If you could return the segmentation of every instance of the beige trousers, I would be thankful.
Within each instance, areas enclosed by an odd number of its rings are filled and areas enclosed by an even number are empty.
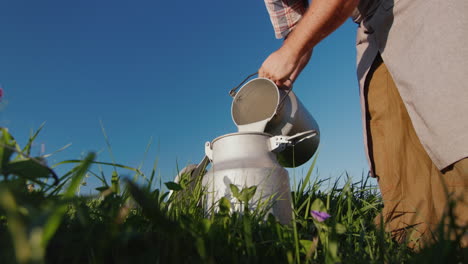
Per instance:
[[[410,246],[416,248],[432,242],[436,237],[437,228],[443,217],[448,211],[448,202],[450,198],[457,202],[453,210],[457,225],[466,227],[468,223],[468,192],[468,158],[462,159],[441,172],[431,161],[417,137],[408,114],[393,80],[379,55],[375,61],[368,76],[366,84],[367,124],[370,157],[383,199],[384,207],[380,217],[375,219],[378,224],[382,218],[387,231],[391,232],[393,237],[400,242],[406,242]],[[465,232],[462,244],[467,247],[468,237]],[[447,229],[449,221],[445,221]],[[452,234],[452,238],[456,235]]]

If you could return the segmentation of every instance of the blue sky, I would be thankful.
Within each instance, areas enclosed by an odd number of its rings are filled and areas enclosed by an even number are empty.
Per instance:
[[[150,173],[154,160],[158,159],[157,171],[164,181],[171,180],[177,172],[177,162],[180,168],[189,163],[196,163],[204,156],[204,143],[222,135],[236,131],[230,112],[231,99],[227,92],[252,72],[256,71],[267,56],[281,45],[281,40],[276,40],[263,1],[189,1],[182,3],[167,1],[143,1],[101,0],[65,1],[61,0],[27,1],[3,1],[0,5],[0,83],[4,90],[4,99],[0,106],[0,125],[8,127],[21,145],[25,144],[30,133],[46,121],[45,126],[37,140],[33,154],[38,154],[43,143],[47,154],[71,143],[71,147],[49,158],[49,164],[82,157],[89,151],[98,151],[98,161],[112,161],[100,124],[101,120],[111,144],[115,162],[136,167],[144,160],[143,172]],[[338,177],[346,171],[357,179],[368,170],[363,146],[358,88],[355,71],[355,39],[356,25],[348,20],[342,27],[316,47],[310,63],[295,84],[294,91],[319,124],[321,131],[321,140],[316,170],[321,178]],[[308,168],[307,164],[291,172],[301,176]],[[152,139],[152,144],[145,157],[145,150]],[[66,169],[57,168],[59,173]]]

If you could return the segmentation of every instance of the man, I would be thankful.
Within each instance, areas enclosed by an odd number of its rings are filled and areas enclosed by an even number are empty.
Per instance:
[[[372,174],[378,181],[384,203],[382,215],[386,227],[398,241],[417,247],[433,241],[435,230],[447,211],[449,198],[457,201],[454,210],[458,226],[467,226],[468,222],[468,114],[468,85],[465,79],[468,75],[468,0],[439,1],[435,0],[313,0],[310,5],[305,0],[265,0],[277,38],[285,38],[282,46],[265,60],[259,71],[259,76],[271,79],[280,87],[290,87],[307,63],[314,46],[340,26],[351,16],[359,25],[357,35],[357,72],[359,80],[366,148]],[[468,237],[466,233],[462,242],[466,248]]]

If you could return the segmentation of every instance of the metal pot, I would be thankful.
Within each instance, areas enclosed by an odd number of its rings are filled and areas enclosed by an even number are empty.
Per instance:
[[[231,115],[234,122],[238,128],[238,132],[263,132],[275,135],[291,136],[306,131],[313,130],[319,132],[319,127],[315,120],[296,96],[292,90],[279,90],[275,83],[268,79],[264,78],[256,78],[243,85],[238,92],[234,91],[244,83],[230,90],[230,94],[233,98],[231,109]],[[296,167],[301,165],[308,161],[315,153],[319,144],[319,136],[315,136],[296,145],[287,147],[285,150],[278,154],[278,160],[281,165],[285,167]]]

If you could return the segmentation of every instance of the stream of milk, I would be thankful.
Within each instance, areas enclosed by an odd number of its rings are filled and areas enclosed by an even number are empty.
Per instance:
[[[239,133],[240,132],[264,132],[267,124],[270,120],[271,119],[266,119],[264,120],[263,120],[247,124],[243,125],[237,125]]]

